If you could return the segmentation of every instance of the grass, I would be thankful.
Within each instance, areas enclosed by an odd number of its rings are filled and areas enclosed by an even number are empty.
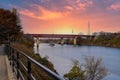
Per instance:
[[[53,64],[49,61],[48,62],[47,58],[43,58],[39,55],[34,53],[33,48],[30,47],[25,45],[26,44],[12,44],[12,46],[16,48],[25,53],[27,54],[25,55],[27,55],[34,59],[40,63],[48,68],[54,72],[57,73],[55,69],[54,68]],[[37,66],[34,64],[32,64],[32,72],[36,79],[39,80],[56,80],[54,78],[50,76]],[[24,59],[26,58],[21,55],[20,57],[22,61],[26,66],[27,67],[26,63],[27,65],[27,63],[26,59]]]

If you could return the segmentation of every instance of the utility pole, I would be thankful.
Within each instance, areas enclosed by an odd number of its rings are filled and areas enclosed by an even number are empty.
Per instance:
[[[88,20],[88,35],[90,35],[90,24]]]
[[[74,31],[72,28],[72,33],[73,35]]]

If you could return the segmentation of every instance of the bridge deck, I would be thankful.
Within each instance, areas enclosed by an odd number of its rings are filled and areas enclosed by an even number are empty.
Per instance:
[[[4,45],[1,45],[0,48],[0,80],[17,80],[15,76],[12,71],[7,58],[7,55],[4,54]]]
[[[69,34],[28,34],[34,37],[49,38],[69,38],[82,37],[95,37],[91,35],[81,35]]]

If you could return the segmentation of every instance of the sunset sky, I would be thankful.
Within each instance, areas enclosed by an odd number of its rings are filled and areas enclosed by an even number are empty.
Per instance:
[[[65,34],[71,34],[73,30],[74,34],[77,34],[81,32],[85,34],[89,33],[88,32],[88,22],[90,23],[90,27],[91,33],[94,32],[104,31],[109,32],[116,32],[120,31],[120,0],[0,0],[0,8],[10,9],[14,8],[13,7],[17,9],[20,15],[21,20],[24,32],[27,33],[47,33],[52,34],[50,33]]]

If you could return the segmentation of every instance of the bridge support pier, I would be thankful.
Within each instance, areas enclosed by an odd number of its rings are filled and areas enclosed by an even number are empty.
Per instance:
[[[61,45],[64,45],[64,40],[65,39],[61,38]]]
[[[77,38],[76,36],[73,40],[73,44],[75,48],[77,44]]]
[[[36,43],[37,51],[39,48],[40,41],[39,37],[36,37]]]

